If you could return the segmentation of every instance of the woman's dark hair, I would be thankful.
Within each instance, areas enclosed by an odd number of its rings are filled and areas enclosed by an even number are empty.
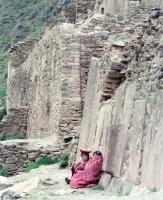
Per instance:
[[[103,154],[99,151],[95,151],[93,154],[93,155],[96,154],[100,156]]]

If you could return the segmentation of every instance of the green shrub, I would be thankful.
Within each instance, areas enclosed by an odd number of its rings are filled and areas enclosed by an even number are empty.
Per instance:
[[[7,109],[4,108],[0,109],[0,122],[3,118],[7,113],[6,114],[6,110]]]
[[[38,168],[40,165],[36,163],[30,163],[30,165],[29,163],[25,169],[25,172],[29,172],[34,169]]]
[[[7,65],[9,57],[9,55],[7,51],[2,51],[1,49],[0,54],[0,107],[3,106],[5,106],[6,98],[6,89],[7,85],[6,81],[7,77]]]
[[[64,153],[66,154],[61,155],[59,159],[58,160],[60,169],[61,168],[66,168],[68,165],[69,158],[69,154],[68,153]]]
[[[42,158],[41,158],[37,161],[33,163],[28,164],[26,168],[25,167],[25,172],[28,172],[41,166],[42,165],[49,165],[54,164],[58,162],[58,159],[53,159],[48,157],[44,157]]]
[[[6,140],[6,136],[2,134],[0,134],[0,141],[2,141]]]
[[[94,190],[103,191],[104,190],[104,186],[100,183],[94,187],[91,188]]]
[[[6,167],[1,163],[0,164],[0,176],[3,176],[8,177],[9,175],[9,173]]]
[[[156,187],[151,187],[153,188],[149,188],[149,190],[151,193],[156,192],[158,191]]]
[[[19,135],[11,135],[11,136],[0,134],[0,141],[10,140],[19,139],[26,139],[26,136],[21,135],[17,134]]]
[[[49,157],[44,157],[40,159],[37,161],[37,164],[42,165],[49,165],[54,164],[58,162],[58,159],[53,159]]]
[[[16,135],[6,136],[6,140],[20,139],[26,139],[26,136],[24,135],[18,135],[20,134]]]
[[[35,83],[37,83],[38,79],[38,75],[35,75],[34,80]]]

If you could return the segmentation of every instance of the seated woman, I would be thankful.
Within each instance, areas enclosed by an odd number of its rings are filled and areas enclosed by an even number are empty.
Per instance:
[[[101,177],[101,173],[103,160],[103,156],[102,156],[101,152],[97,151],[93,153],[93,158],[89,160],[82,171],[77,171],[72,177],[70,183],[71,188],[76,189],[80,188],[84,188],[93,187],[97,185]]]
[[[83,171],[88,164],[91,159],[92,159],[89,154],[90,154],[91,151],[89,149],[85,148],[80,148],[81,153],[81,157],[82,159],[79,163],[73,164],[71,168],[72,176],[78,172]],[[71,179],[70,181],[70,179],[66,177],[65,180],[67,184],[70,184]]]

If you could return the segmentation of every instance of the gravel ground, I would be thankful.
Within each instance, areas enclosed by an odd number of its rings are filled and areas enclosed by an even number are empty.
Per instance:
[[[128,196],[114,196],[111,194],[105,191],[98,191],[91,189],[84,189],[74,190],[69,187],[65,182],[64,179],[66,176],[70,176],[70,170],[68,169],[62,169],[64,170],[58,169],[58,165],[52,165],[50,166],[43,166],[37,169],[33,170],[29,173],[23,173],[19,175],[12,177],[9,178],[10,181],[15,184],[21,182],[25,181],[27,180],[31,180],[31,184],[30,181],[28,182],[29,187],[32,187],[32,181],[33,178],[37,178],[39,180],[36,188],[23,195],[25,196],[20,199],[25,200],[91,200],[89,199],[96,200],[163,200],[163,191],[150,193],[151,192],[145,192],[140,189]],[[26,190],[28,186],[26,185]]]

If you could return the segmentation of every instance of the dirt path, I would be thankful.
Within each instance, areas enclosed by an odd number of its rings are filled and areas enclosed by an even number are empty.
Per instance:
[[[89,199],[96,200],[163,200],[163,192],[153,193],[144,194],[143,192],[139,191],[136,192],[131,195],[126,197],[122,196],[113,196],[107,192],[101,191],[96,191],[92,189],[73,190],[65,183],[64,179],[65,177],[70,175],[70,171],[67,169],[60,170],[57,165],[53,165],[49,166],[43,166],[35,170],[33,170],[29,173],[23,173],[20,175],[13,177],[9,178],[10,181],[14,183],[22,182],[28,180],[29,180],[28,187],[32,187],[33,182],[32,182],[35,178],[39,180],[36,188],[30,191],[27,194],[23,193],[24,197],[20,198],[23,200],[91,200]],[[22,186],[23,188],[23,183]],[[27,185],[26,188],[27,190]],[[31,183],[30,182],[31,179]]]

